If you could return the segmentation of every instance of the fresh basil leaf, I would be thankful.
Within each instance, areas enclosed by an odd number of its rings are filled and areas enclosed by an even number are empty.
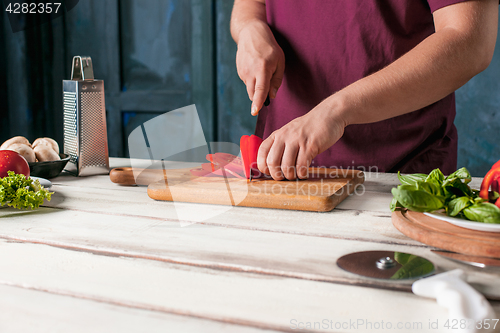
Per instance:
[[[397,188],[393,188],[392,193],[398,202],[402,204],[402,206],[408,209],[419,212],[427,212],[434,211],[440,209],[444,207],[444,201],[438,197],[426,191],[417,189],[413,186],[407,185],[401,185]]]
[[[394,196],[391,202],[390,207],[391,212],[393,212],[398,208],[402,208],[403,206],[399,203],[395,197]]]
[[[488,201],[484,199],[478,196],[474,198],[474,203],[480,203]]]
[[[477,203],[473,205],[464,209],[463,212],[467,219],[474,221],[482,222],[487,223],[500,224],[500,208],[491,203],[487,202]]]
[[[417,191],[418,189],[419,188],[415,185],[406,185],[402,184],[404,185],[400,185],[396,188],[399,189],[401,189],[407,191]]]
[[[417,189],[426,191],[434,195],[441,196],[442,196],[443,192],[441,186],[433,182],[428,182],[418,181],[416,184]]]
[[[394,279],[396,280],[403,279],[407,279],[421,277],[429,274],[434,271],[434,265],[428,260],[421,257],[415,256],[402,266],[390,279]]]
[[[433,170],[429,175],[421,174],[417,174],[401,175],[398,171],[398,178],[403,184],[391,190],[394,197],[391,203],[391,210],[401,207],[420,212],[432,211],[444,208],[448,215],[470,220],[489,223],[500,223],[500,209],[487,201],[494,202],[500,198],[500,194],[495,192],[490,192],[490,196],[489,200],[485,200],[479,197],[479,190],[470,188],[468,184],[471,180],[471,176],[469,172],[466,168],[460,168],[445,178],[439,169]]]
[[[399,252],[395,252],[394,254],[394,258],[399,264],[403,265],[405,264],[416,256],[411,254],[403,253]]]
[[[432,170],[430,174],[426,177],[425,182],[431,182],[441,186],[444,180],[444,175],[439,168]]]
[[[499,199],[500,195],[498,192],[494,191],[490,191],[488,196],[488,200],[494,202],[495,202]]]
[[[452,200],[448,203],[448,208],[447,212],[449,216],[454,216],[458,215],[461,211],[467,207],[472,205],[474,203],[472,203],[470,198],[466,196],[461,196],[463,197],[459,197]]]
[[[427,175],[425,174],[412,174],[402,175],[399,171],[398,174],[398,178],[402,185],[415,185],[417,181],[424,181],[427,177]]]
[[[454,180],[452,179],[459,179],[463,180],[463,183],[468,184],[471,180],[472,177],[471,176],[470,172],[464,167],[462,167],[451,174],[445,178],[443,185],[445,185],[449,182]]]
[[[454,179],[444,183],[443,182],[443,186],[445,193],[449,194],[458,196],[458,197],[466,195],[472,197],[474,194],[468,185],[462,182],[462,180],[458,178],[454,178]]]

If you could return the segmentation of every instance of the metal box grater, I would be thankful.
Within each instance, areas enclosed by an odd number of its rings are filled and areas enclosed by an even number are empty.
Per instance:
[[[79,176],[85,176],[109,173],[109,164],[106,119],[104,85],[103,80],[94,80],[92,62],[90,57],[75,56],[73,59],[71,80],[63,80],[64,138],[64,153],[70,155],[70,160],[64,170]]]

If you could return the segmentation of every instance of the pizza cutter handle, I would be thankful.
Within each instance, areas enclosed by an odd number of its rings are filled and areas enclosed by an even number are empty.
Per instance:
[[[438,304],[449,309],[449,320],[459,320],[464,319],[468,320],[466,329],[459,329],[453,332],[470,333],[483,332],[493,332],[493,327],[496,322],[491,320],[496,318],[494,310],[483,295],[470,286],[465,280],[465,272],[459,268],[448,272],[443,273],[419,280],[413,283],[412,288],[413,293],[420,296],[436,299]],[[476,322],[480,322],[484,325],[482,329],[477,328]],[[485,321],[491,324],[489,329],[484,328]],[[470,323],[474,320],[474,324]]]

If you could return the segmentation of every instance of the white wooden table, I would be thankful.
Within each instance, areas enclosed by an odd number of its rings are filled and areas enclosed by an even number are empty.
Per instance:
[[[448,312],[433,300],[419,297],[409,292],[363,287],[368,282],[336,267],[337,258],[351,252],[365,250],[393,250],[422,255],[435,263],[441,271],[460,267],[467,271],[469,282],[485,293],[500,296],[499,274],[489,273],[437,257],[426,246],[404,236],[393,227],[390,216],[391,187],[398,183],[395,174],[367,174],[364,195],[349,197],[330,213],[319,213],[236,207],[221,215],[204,222],[182,227],[176,219],[173,203],[154,201],[147,196],[146,187],[124,187],[111,183],[108,176],[78,178],[64,175],[53,180],[53,200],[37,211],[18,211],[8,208],[0,209],[0,332],[246,332],[269,331],[302,332],[301,328],[311,326],[307,331],[334,332],[374,332],[378,326],[392,324],[391,332],[438,332],[427,326],[437,320],[443,326]],[[126,159],[110,159],[113,167],[127,165]],[[491,302],[499,315],[500,302]],[[480,178],[472,183],[478,186]]]

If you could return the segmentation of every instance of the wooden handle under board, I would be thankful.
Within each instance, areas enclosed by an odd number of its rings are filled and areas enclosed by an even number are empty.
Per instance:
[[[110,180],[115,183],[122,185],[148,185],[151,183],[164,179],[163,169],[135,169],[128,167],[124,167],[122,168],[115,168],[110,171]],[[134,172],[137,177],[137,180],[134,176]]]

